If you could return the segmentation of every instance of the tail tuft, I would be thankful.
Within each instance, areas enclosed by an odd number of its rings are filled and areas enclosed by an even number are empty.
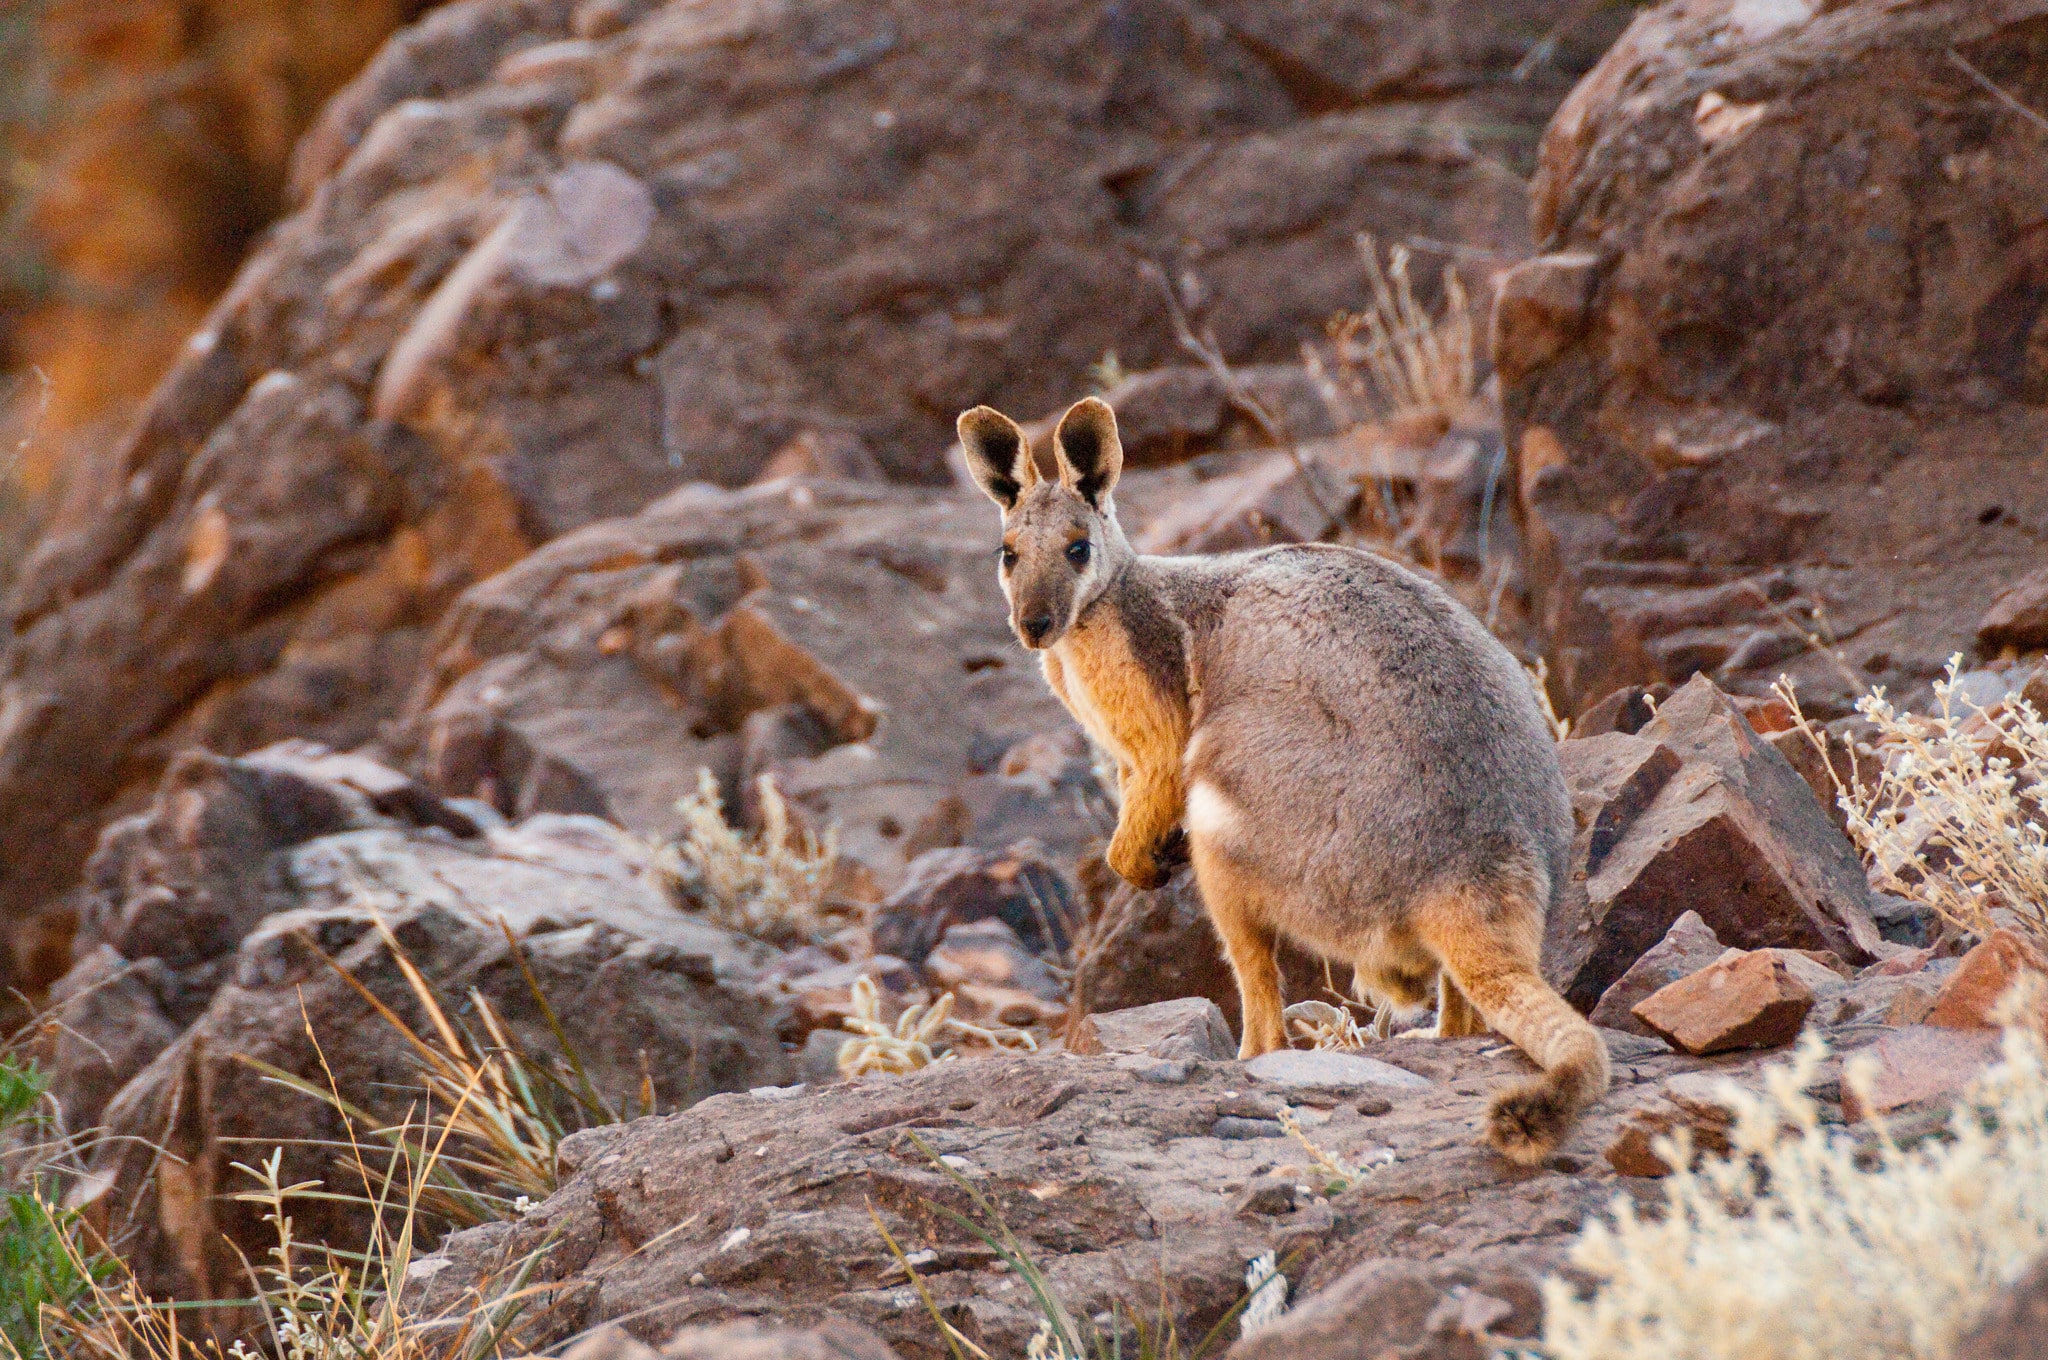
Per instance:
[[[1486,1122],[1485,1141],[1503,1155],[1520,1164],[1534,1167],[1548,1159],[1575,1125],[1581,1108],[1575,1092],[1545,1077],[1537,1077],[1499,1094],[1491,1103]]]

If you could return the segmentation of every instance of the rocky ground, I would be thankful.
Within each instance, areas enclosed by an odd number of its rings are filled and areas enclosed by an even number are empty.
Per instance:
[[[461,1311],[516,1278],[533,1291],[518,1340],[538,1350],[600,1327],[583,1359],[946,1355],[929,1307],[992,1356],[1022,1355],[1041,1321],[1027,1277],[951,1214],[1009,1231],[1079,1319],[1169,1316],[1186,1340],[1225,1317],[1262,1252],[1283,1260],[1290,1308],[1231,1356],[1481,1358],[1532,1336],[1577,1230],[1617,1198],[1657,1199],[1662,1133],[1726,1149],[1726,1078],[1748,1088],[1805,1032],[1833,1045],[1817,1090],[1829,1122],[1923,1134],[1996,1049],[1993,1003],[2017,974],[2048,968],[2023,933],[1959,934],[1921,904],[1874,890],[1835,801],[1835,778],[1870,769],[1852,698],[1875,683],[1918,705],[1952,652],[1974,704],[2048,703],[2042,432],[2032,108],[2048,108],[2048,5],[1670,0],[1628,23],[1569,4],[1029,4],[996,18],[930,6],[456,0],[402,31],[318,117],[292,159],[292,212],[263,240],[123,440],[24,565],[0,662],[0,911],[6,982],[48,1014],[31,1043],[73,1128],[103,1127],[78,1199],[154,1294],[236,1300],[270,1233],[234,1167],[284,1145],[284,1180],[330,1178],[349,1122],[399,1120],[419,1096],[422,1034],[519,1052],[586,1091],[532,1201],[450,1236],[407,1277],[417,1317]],[[1100,862],[1116,809],[1089,750],[1005,628],[989,504],[951,481],[947,421],[980,399],[1040,419],[1094,381],[1118,407],[1133,463],[1117,499],[1141,548],[1196,553],[1291,539],[1359,541],[1433,569],[1548,676],[1577,823],[1573,887],[1545,936],[1545,972],[1608,1036],[1616,1088],[1548,1165],[1516,1169],[1474,1142],[1487,1095],[1528,1066],[1499,1041],[1405,1037],[1235,1062],[1236,992],[1189,876],[1139,892]],[[1446,257],[1481,301],[1478,367],[1450,402],[1388,415],[1331,401],[1297,346],[1363,290],[1356,232],[1413,244],[1427,307]],[[747,924],[677,868],[709,792],[742,839],[785,824],[833,851],[798,926]],[[950,993],[957,1018],[1023,1039],[940,1031],[940,1063],[845,1080],[836,1059],[861,1008],[884,1023]],[[327,1200],[296,1213],[307,1240],[362,1241],[362,1207]],[[1287,999],[1342,1002],[1348,976],[1289,952]],[[1177,346],[1152,260],[1229,368]],[[1784,671],[1823,726],[1808,734],[1767,687]],[[2021,1285],[1986,1324],[2024,1333],[2032,1295]],[[1875,1085],[1844,1093],[1848,1053],[1874,1059]]]

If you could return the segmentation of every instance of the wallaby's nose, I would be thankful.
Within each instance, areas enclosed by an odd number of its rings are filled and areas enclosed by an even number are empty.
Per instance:
[[[1028,641],[1034,644],[1041,642],[1052,627],[1053,619],[1050,613],[1038,613],[1025,618],[1020,622]]]

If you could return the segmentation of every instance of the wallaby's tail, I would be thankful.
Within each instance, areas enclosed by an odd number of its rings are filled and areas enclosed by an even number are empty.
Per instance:
[[[1509,1158],[1524,1164],[1541,1163],[1556,1149],[1587,1107],[1607,1091],[1610,1076],[1609,1055],[1597,1031],[1544,980],[1537,968],[1542,924],[1541,896],[1517,894],[1505,900],[1468,888],[1442,894],[1429,902],[1413,917],[1415,930],[1490,1027],[1516,1045],[1543,1070],[1541,1074],[1498,1095],[1490,1106],[1487,1141]]]

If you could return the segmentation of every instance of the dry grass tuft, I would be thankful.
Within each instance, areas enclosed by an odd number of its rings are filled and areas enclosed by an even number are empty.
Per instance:
[[[2048,792],[2048,720],[2025,701],[2014,698],[1984,710],[1961,693],[1959,656],[1950,660],[1945,678],[1934,684],[1937,712],[1924,716],[1900,712],[1878,690],[1859,699],[1858,710],[1876,727],[1876,741],[1866,749],[1876,773],[1867,779],[1827,761],[1849,829],[1867,863],[1874,886],[1930,905],[1950,926],[1980,937],[2008,922],[2048,949]],[[1802,730],[1827,758],[1826,738],[1799,709],[1792,686],[1781,678],[1776,688]]]
[[[1417,417],[1431,419],[1447,429],[1466,419],[1477,403],[1476,319],[1456,270],[1447,264],[1440,275],[1444,306],[1434,317],[1415,297],[1407,247],[1393,246],[1383,267],[1375,239],[1362,234],[1357,242],[1374,295],[1364,311],[1340,313],[1329,322],[1327,349],[1304,345],[1304,363],[1339,427],[1356,427],[1377,417],[1394,420]]]
[[[996,1049],[1036,1052],[1037,1040],[1027,1031],[1008,1028],[987,1028],[951,1018],[955,995],[948,991],[929,1006],[913,1005],[891,1025],[882,1019],[880,994],[871,977],[863,976],[854,982],[851,996],[856,1013],[842,1024],[854,1034],[842,1044],[836,1059],[841,1075],[852,1080],[872,1072],[901,1074],[915,1071],[955,1056],[951,1050],[936,1055],[932,1043],[945,1038],[963,1039]]]
[[[1942,1360],[1996,1290],[2048,1248],[2048,1075],[2037,1039],[2018,1027],[2007,1032],[2005,1061],[1987,1073],[1951,1117],[1946,1136],[1908,1149],[1878,1123],[1876,1148],[1822,1121],[1820,1107],[1805,1094],[1825,1055],[1825,1042],[1810,1034],[1791,1063],[1770,1069],[1761,1097],[1728,1085],[1723,1096],[1736,1112],[1732,1158],[1708,1160],[1695,1172],[1689,1136],[1662,1140],[1657,1151],[1676,1171],[1664,1180],[1661,1212],[1645,1216],[1629,1198],[1616,1199],[1610,1222],[1590,1223],[1572,1253],[1575,1267],[1598,1283],[1587,1296],[1560,1279],[1547,1282],[1543,1355],[1555,1360],[1770,1360],[1825,1356],[1832,1360]],[[1845,1063],[1845,1085],[1868,1081],[1867,1060]]]
[[[685,823],[682,837],[657,849],[654,870],[682,906],[705,914],[718,925],[776,944],[791,945],[813,940],[837,922],[828,892],[837,858],[836,834],[829,828],[822,836],[793,826],[788,807],[771,777],[763,775],[758,783],[763,823],[758,835],[748,837],[727,824],[715,776],[701,768],[697,792],[676,803]]]
[[[1282,1016],[1293,1038],[1307,1043],[1311,1049],[1331,1051],[1358,1050],[1376,1040],[1388,1037],[1393,1019],[1393,1007],[1385,1004],[1378,1005],[1369,1024],[1361,1025],[1348,1008],[1317,1000],[1310,1000],[1287,1005]]]

